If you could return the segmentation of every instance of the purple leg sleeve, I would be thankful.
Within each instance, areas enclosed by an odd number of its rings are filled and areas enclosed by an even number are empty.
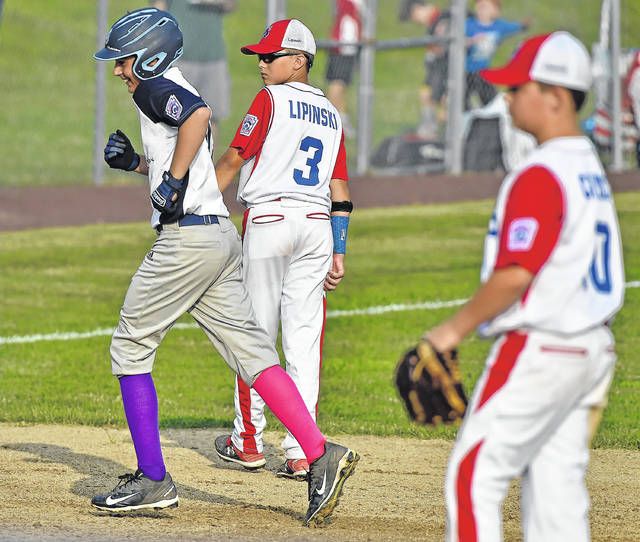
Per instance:
[[[153,380],[150,373],[135,375],[126,375],[119,378],[124,409],[135,449],[138,462],[138,468],[148,477],[154,480],[163,480],[166,472],[160,444],[158,406],[157,396]]]

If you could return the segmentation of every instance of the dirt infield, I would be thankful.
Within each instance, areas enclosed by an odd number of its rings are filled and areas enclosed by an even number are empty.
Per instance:
[[[86,224],[142,221],[149,220],[150,208],[146,181],[136,185],[96,187],[92,186],[34,187],[0,187],[0,231]],[[469,173],[458,177],[442,175],[383,177],[357,177],[350,181],[351,194],[356,208],[381,207],[400,205],[436,203],[493,198],[496,194],[502,178],[501,174]],[[614,191],[629,191],[640,190],[640,176],[637,171],[616,174],[609,174],[609,179]],[[241,213],[242,209],[233,199],[232,190],[228,190],[225,199],[231,212],[235,214]]]
[[[306,503],[306,484],[276,478],[273,473],[279,462],[277,445],[283,435],[267,433],[267,470],[250,473],[220,461],[213,450],[213,439],[222,431],[210,429],[163,430],[166,461],[177,484],[181,500],[179,508],[127,517],[109,516],[93,510],[88,503],[92,495],[115,485],[116,478],[136,464],[128,431],[109,428],[60,426],[14,426],[0,423],[0,485],[3,489],[3,503],[0,509],[0,540],[79,540],[102,541],[127,540],[241,540],[432,541],[444,539],[444,504],[442,491],[446,460],[451,442],[355,436],[341,436],[338,440],[358,449],[362,457],[355,475],[350,479],[331,523],[320,530],[302,527]],[[591,521],[594,541],[640,541],[640,452],[619,450],[595,450],[587,480],[592,496]],[[517,486],[513,486],[505,505],[505,541],[520,540]]]

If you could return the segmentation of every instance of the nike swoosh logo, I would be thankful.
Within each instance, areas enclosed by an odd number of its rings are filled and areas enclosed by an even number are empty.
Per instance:
[[[137,492],[123,497],[112,499],[110,495],[107,497],[105,503],[108,505],[112,505],[117,504],[131,498],[139,493],[140,492]]]
[[[320,488],[316,488],[316,493],[321,496],[324,495],[326,486],[326,470],[325,470],[323,479],[323,483],[321,487]]]

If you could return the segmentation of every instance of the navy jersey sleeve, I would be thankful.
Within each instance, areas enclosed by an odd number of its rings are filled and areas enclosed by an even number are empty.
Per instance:
[[[141,111],[155,123],[161,122],[174,127],[180,127],[195,110],[207,106],[202,98],[194,94],[187,89],[170,80],[163,77],[158,77],[140,82],[133,96],[134,101]]]

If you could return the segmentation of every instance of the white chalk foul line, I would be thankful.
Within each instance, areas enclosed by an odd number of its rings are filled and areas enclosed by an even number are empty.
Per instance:
[[[327,318],[343,317],[347,316],[376,315],[391,312],[396,312],[416,310],[435,310],[443,308],[459,306],[465,303],[467,299],[455,299],[457,300],[424,302],[412,304],[393,304],[381,306],[375,306],[362,309],[327,311]]]
[[[6,344],[10,344],[31,343],[45,341],[66,341],[77,340],[96,337],[106,336],[110,336],[114,333],[114,328],[101,328],[86,332],[59,332],[47,334],[37,334],[22,336],[16,336],[0,337],[0,346]],[[197,324],[190,324],[178,323],[173,326],[173,329],[194,329],[198,327]]]
[[[327,311],[327,318],[332,318],[354,316],[371,316],[394,312],[399,312],[417,310],[435,310],[452,307],[459,306],[465,303],[467,299],[457,299],[446,301],[430,301],[411,304],[394,304],[379,306],[374,306],[361,309]],[[86,332],[65,332],[46,334],[38,334],[19,336],[0,337],[0,345],[42,342],[43,341],[67,341],[112,335],[114,330],[110,328],[102,328]],[[174,329],[195,329],[199,327],[196,323],[178,323],[173,326]],[[630,281],[625,284],[626,288],[640,288],[640,281]]]
[[[408,311],[415,310],[435,310],[443,308],[458,306],[464,303],[466,299],[459,299],[457,300],[424,302],[412,304],[393,304],[381,306],[375,306],[362,309],[327,311],[327,318],[332,318],[349,316],[376,315],[392,312]],[[0,337],[0,345],[27,343],[32,343],[44,341],[68,341],[113,335],[114,328],[102,328],[86,332],[61,332],[46,334],[37,334],[21,336],[16,336]],[[196,329],[200,326],[194,323],[178,323],[173,326],[173,329]]]

